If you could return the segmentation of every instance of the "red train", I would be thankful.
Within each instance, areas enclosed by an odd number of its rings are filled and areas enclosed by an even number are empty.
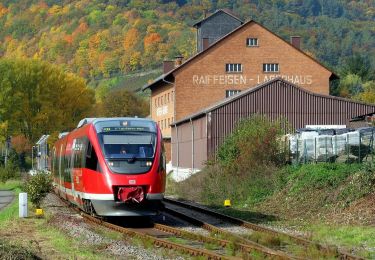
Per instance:
[[[51,170],[54,178],[55,190],[59,195],[87,212],[101,216],[135,216],[156,215],[164,195],[166,178],[165,163],[165,155],[160,128],[152,120],[136,118],[89,118],[81,120],[75,130],[62,136],[55,144],[52,150],[52,161]]]

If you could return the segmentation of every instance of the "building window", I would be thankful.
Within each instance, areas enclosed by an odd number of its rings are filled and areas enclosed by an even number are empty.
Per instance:
[[[258,38],[247,38],[247,42],[246,40],[247,46],[253,47],[254,46],[258,46]]]
[[[226,64],[226,72],[242,72],[242,64]]]
[[[242,91],[240,90],[226,90],[226,98],[227,98],[236,94],[240,93]]]
[[[279,72],[279,64],[273,63],[271,64],[263,64],[263,71],[266,72]]]

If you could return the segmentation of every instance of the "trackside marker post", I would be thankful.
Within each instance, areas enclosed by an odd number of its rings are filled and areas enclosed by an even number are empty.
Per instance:
[[[19,196],[19,216],[20,218],[24,218],[28,217],[28,208],[27,197],[27,193],[20,193]]]
[[[228,199],[227,198],[224,202],[224,206],[227,207],[231,207],[231,201]]]

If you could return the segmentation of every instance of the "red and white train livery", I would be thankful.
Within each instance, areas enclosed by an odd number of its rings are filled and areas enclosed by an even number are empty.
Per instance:
[[[154,121],[146,119],[134,118],[89,118],[81,120],[76,129],[60,138],[55,144],[52,151],[52,171],[56,192],[61,196],[86,211],[101,216],[140,216],[156,214],[164,195],[166,178],[165,165],[165,156],[161,133],[160,129]]]

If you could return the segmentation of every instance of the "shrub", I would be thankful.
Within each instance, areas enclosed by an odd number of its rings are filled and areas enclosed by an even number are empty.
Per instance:
[[[237,204],[253,205],[260,202],[273,193],[277,182],[275,174],[278,170],[277,166],[283,164],[285,159],[279,137],[283,132],[282,127],[285,121],[271,121],[264,117],[259,115],[254,115],[251,118],[241,121],[231,135],[227,137],[223,144],[219,147],[216,161],[209,161],[205,168],[200,173],[177,185],[176,191],[181,196],[186,198],[193,199],[210,204],[214,204],[221,205],[224,199],[233,199],[233,204]]]
[[[20,178],[20,171],[16,164],[11,160],[8,160],[7,165],[5,166],[1,166],[0,169],[0,182],[6,183],[5,182],[8,180],[12,179],[16,179]]]
[[[30,177],[24,186],[24,191],[27,193],[30,200],[35,207],[40,207],[40,204],[43,199],[52,189],[52,179],[50,175],[46,173],[42,172],[39,172],[35,175]]]
[[[254,115],[248,119],[242,120],[233,132],[218,149],[217,158],[220,165],[231,169],[231,173],[234,171],[242,173],[253,168],[254,166],[263,165],[279,165],[283,163],[285,158],[282,147],[282,144],[279,139],[283,132],[282,126],[287,124],[282,120],[271,121],[267,118],[259,115]]]

